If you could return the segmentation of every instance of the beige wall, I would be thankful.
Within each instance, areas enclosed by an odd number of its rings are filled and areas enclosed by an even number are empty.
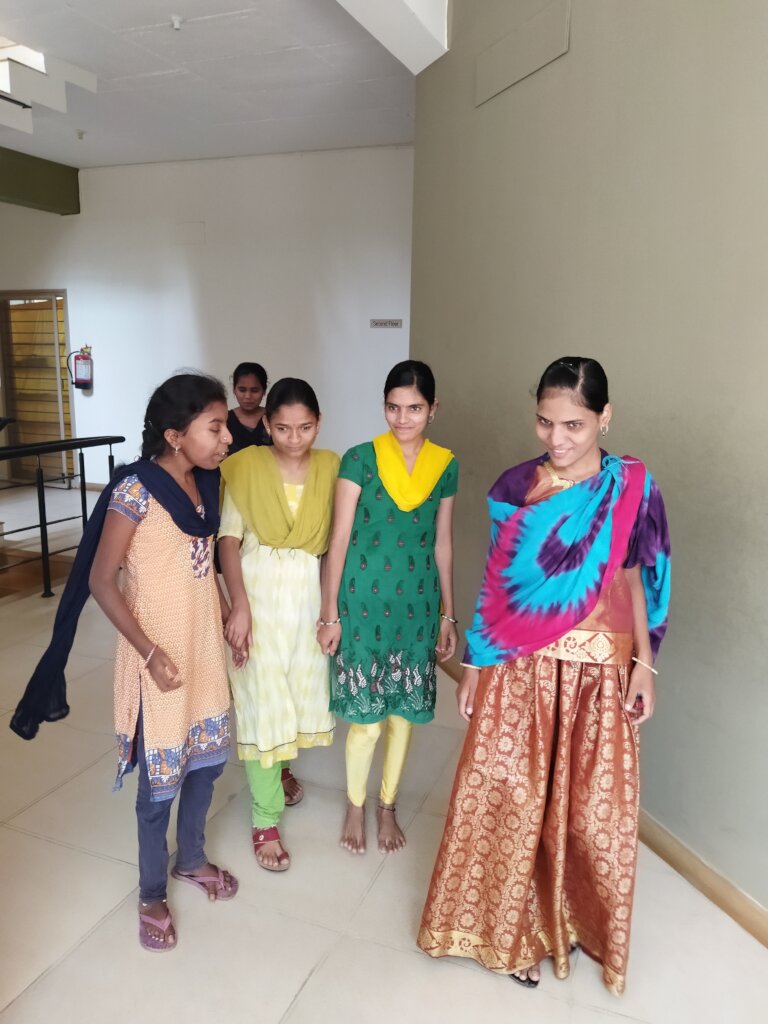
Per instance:
[[[461,617],[466,624],[479,580],[487,538],[483,493],[501,470],[536,453],[530,393],[546,363],[562,354],[593,355],[606,364],[615,408],[611,449],[643,457],[661,484],[673,530],[674,600],[670,633],[661,654],[658,715],[643,731],[644,807],[699,855],[762,903],[768,905],[768,681],[766,677],[768,572],[766,555],[768,322],[768,4],[761,0],[572,0],[570,52],[477,108],[474,104],[474,58],[546,5],[544,0],[453,0],[451,51],[418,78],[415,165],[412,352],[435,365],[443,408],[436,437],[454,448],[461,462],[457,579]]]

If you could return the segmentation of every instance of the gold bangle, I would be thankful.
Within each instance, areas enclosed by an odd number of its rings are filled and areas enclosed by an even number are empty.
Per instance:
[[[320,619],[318,620],[320,625],[326,627],[335,625],[341,623],[341,619],[340,617],[333,620],[327,621]]]
[[[650,671],[656,676],[658,676],[658,671],[651,665],[645,662],[634,656],[630,659],[637,664],[643,666]]]

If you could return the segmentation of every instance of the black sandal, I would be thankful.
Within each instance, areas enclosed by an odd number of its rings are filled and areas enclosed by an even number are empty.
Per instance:
[[[512,972],[509,976],[513,981],[526,988],[533,989],[539,986],[540,979],[531,979],[529,976],[525,978],[519,977],[519,972]]]

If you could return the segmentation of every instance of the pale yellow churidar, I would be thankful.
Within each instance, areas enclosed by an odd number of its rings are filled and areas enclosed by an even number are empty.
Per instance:
[[[238,671],[229,658],[229,675],[237,716],[238,756],[245,761],[259,761],[263,769],[296,757],[299,749],[332,744],[335,717],[329,712],[329,661],[316,642],[316,624],[320,607],[319,557],[299,548],[280,548],[261,543],[257,535],[249,528],[234,501],[227,480],[219,536],[232,536],[241,540],[241,564],[244,584],[252,614],[253,642],[247,664]],[[307,490],[306,486],[280,483],[292,517],[296,519]],[[236,455],[233,460],[249,452],[265,453],[272,459],[271,449],[250,449]],[[333,478],[339,462],[334,455]]]

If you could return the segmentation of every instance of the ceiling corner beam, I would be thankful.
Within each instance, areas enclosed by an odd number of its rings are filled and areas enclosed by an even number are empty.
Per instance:
[[[339,4],[343,7],[380,43],[414,74],[418,74],[447,52],[447,14],[448,0],[338,0]]]
[[[0,202],[21,206],[62,215],[78,214],[80,209],[78,169],[55,162],[42,159],[5,148],[0,146]]]

